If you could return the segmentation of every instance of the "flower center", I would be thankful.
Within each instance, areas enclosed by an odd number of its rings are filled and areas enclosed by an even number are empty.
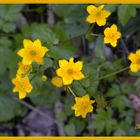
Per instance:
[[[97,17],[101,16],[101,11],[98,11],[96,14]]]
[[[67,72],[69,75],[73,74],[73,70],[72,69],[68,69]]]
[[[115,35],[116,34],[111,33],[113,34],[110,34],[110,38],[112,38],[113,39]]]
[[[87,108],[87,104],[83,104],[82,107],[82,108],[85,112]]]
[[[36,54],[37,53],[33,50],[31,50],[30,53],[31,56],[35,56]]]
[[[23,91],[25,87],[23,83],[19,83],[19,89]]]
[[[96,13],[96,17],[100,17],[102,13],[102,9],[97,9]]]

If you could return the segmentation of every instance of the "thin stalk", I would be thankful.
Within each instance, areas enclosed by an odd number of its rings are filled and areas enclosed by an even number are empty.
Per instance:
[[[71,87],[68,86],[69,91],[71,92],[74,97],[76,97],[76,95],[71,88]]]
[[[102,80],[117,74],[129,69],[129,67],[126,67],[122,69],[114,72],[110,74],[108,74],[97,79],[98,80]]]
[[[94,24],[92,24],[89,28],[87,32],[87,33],[91,32],[94,26]]]
[[[99,37],[97,36],[102,37],[104,36],[104,35],[92,33],[88,34],[90,35]]]

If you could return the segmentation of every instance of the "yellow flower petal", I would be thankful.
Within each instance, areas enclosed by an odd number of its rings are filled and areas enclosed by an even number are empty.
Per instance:
[[[40,47],[42,46],[41,41],[38,39],[37,39],[33,42],[33,46]]]
[[[72,56],[69,60],[69,62],[72,62],[73,64],[74,58]]]
[[[134,53],[130,53],[128,57],[128,58],[131,62],[136,63],[137,59],[136,55]]]
[[[111,43],[112,47],[116,47],[117,45],[117,41],[115,40],[113,41],[111,41]]]
[[[80,80],[84,78],[85,78],[85,77],[82,72],[77,72],[77,73],[73,75],[74,79],[76,80]]]
[[[90,15],[86,18],[86,21],[90,23],[94,23],[96,21],[94,16]]]
[[[109,11],[105,11],[105,9],[102,13],[103,16],[107,18],[108,17],[109,17],[111,13]]]
[[[115,32],[117,31],[117,27],[114,23],[111,27],[111,30]]]
[[[13,92],[17,92],[17,88],[15,86],[13,89]]]
[[[136,51],[136,55],[139,57],[140,57],[140,49]]]
[[[19,95],[19,99],[22,99],[26,97],[26,93],[25,92],[21,92]]]
[[[33,42],[27,39],[24,39],[23,42],[24,48],[29,47],[27,46],[32,46],[33,44]]]
[[[26,50],[22,49],[18,51],[17,54],[22,57],[24,56],[25,52],[25,51]]]
[[[91,5],[87,6],[87,11],[90,15],[92,12],[95,12],[96,8],[94,5]]]
[[[73,82],[73,78],[71,77],[67,78],[69,77],[66,78],[65,76],[63,79],[62,77],[64,85],[69,85]]]
[[[131,71],[134,72],[138,72],[140,70],[140,66],[137,64],[133,64],[133,62],[130,66]]]
[[[62,68],[60,68],[56,70],[56,74],[61,77],[63,77],[64,72]]]
[[[59,60],[59,66],[61,67],[65,67],[68,63],[68,61],[66,60]]]
[[[83,62],[81,61],[79,61],[75,63],[75,69],[80,70],[78,71],[82,70],[83,64]]]
[[[102,18],[98,18],[100,19],[96,19],[98,20],[96,21],[99,26],[102,26],[106,24],[106,19]]]
[[[97,8],[101,10],[104,8],[104,5],[101,5]]]

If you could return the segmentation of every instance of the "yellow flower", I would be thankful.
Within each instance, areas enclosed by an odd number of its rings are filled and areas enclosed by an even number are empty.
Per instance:
[[[25,75],[23,76],[30,74],[31,71],[32,73],[32,66],[30,65],[25,65],[21,62],[18,63],[19,67],[17,71],[17,74],[21,75]]]
[[[114,23],[110,28],[108,26],[104,31],[104,36],[105,34],[104,41],[105,44],[109,43],[114,47],[116,47],[117,43],[117,41],[121,36],[121,34],[118,30],[117,32],[117,27]]]
[[[29,65],[33,62],[35,62],[39,64],[43,64],[43,58],[45,54],[48,50],[46,47],[42,46],[42,45],[39,39],[38,39],[33,42],[29,40],[25,39],[23,41],[24,48],[18,51],[18,55],[22,57],[23,58],[22,62],[24,63],[22,64]]]
[[[59,60],[59,64],[60,68],[56,70],[57,75],[62,78],[63,82],[64,85],[68,85],[72,83],[74,79],[75,80],[80,80],[84,78],[85,77],[83,73],[81,71],[83,66],[83,62],[81,61],[76,62],[75,64],[74,59],[75,58],[71,58],[70,57],[69,62],[66,60]]]
[[[103,9],[104,7],[104,5],[98,6],[100,7],[95,7],[94,5],[91,5],[87,6],[87,11],[89,14],[89,15],[86,20],[87,22],[91,23],[95,23],[95,22],[100,26],[102,26],[106,24],[106,18],[109,17],[110,13],[109,11]]]
[[[32,85],[31,85],[28,77],[27,76],[23,77],[22,77],[18,75],[17,74],[16,78],[12,79],[12,83],[16,86],[13,88],[13,92],[19,92],[19,98],[22,99],[26,97],[26,94],[31,92],[32,90]]]
[[[42,75],[41,79],[43,80],[41,81],[46,81],[48,79],[46,75]]]
[[[87,113],[94,111],[93,110],[93,106],[92,105],[95,101],[94,100],[90,100],[89,96],[87,95],[86,95],[82,97],[75,97],[75,99],[76,103],[72,106],[72,109],[75,110],[75,116],[80,116],[81,115],[84,119],[86,117]]]
[[[128,58],[131,62],[130,66],[130,70],[133,72],[138,72],[140,69],[140,49],[135,52],[137,53],[130,53],[128,57]]]
[[[54,86],[59,87],[63,87],[63,82],[61,77],[56,76],[54,77],[53,77],[51,81]]]

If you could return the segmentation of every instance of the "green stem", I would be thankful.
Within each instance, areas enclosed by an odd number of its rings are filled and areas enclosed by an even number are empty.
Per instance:
[[[102,37],[104,36],[100,34],[91,33],[89,35]]]
[[[87,32],[87,33],[91,32],[94,26],[94,24],[92,24],[89,28]]]
[[[71,88],[71,87],[68,86],[69,91],[71,92],[74,97],[76,97],[76,95]]]
[[[126,67],[122,69],[114,72],[110,74],[103,76],[97,79],[98,80],[102,80],[112,76],[122,72],[129,69],[129,67]]]

